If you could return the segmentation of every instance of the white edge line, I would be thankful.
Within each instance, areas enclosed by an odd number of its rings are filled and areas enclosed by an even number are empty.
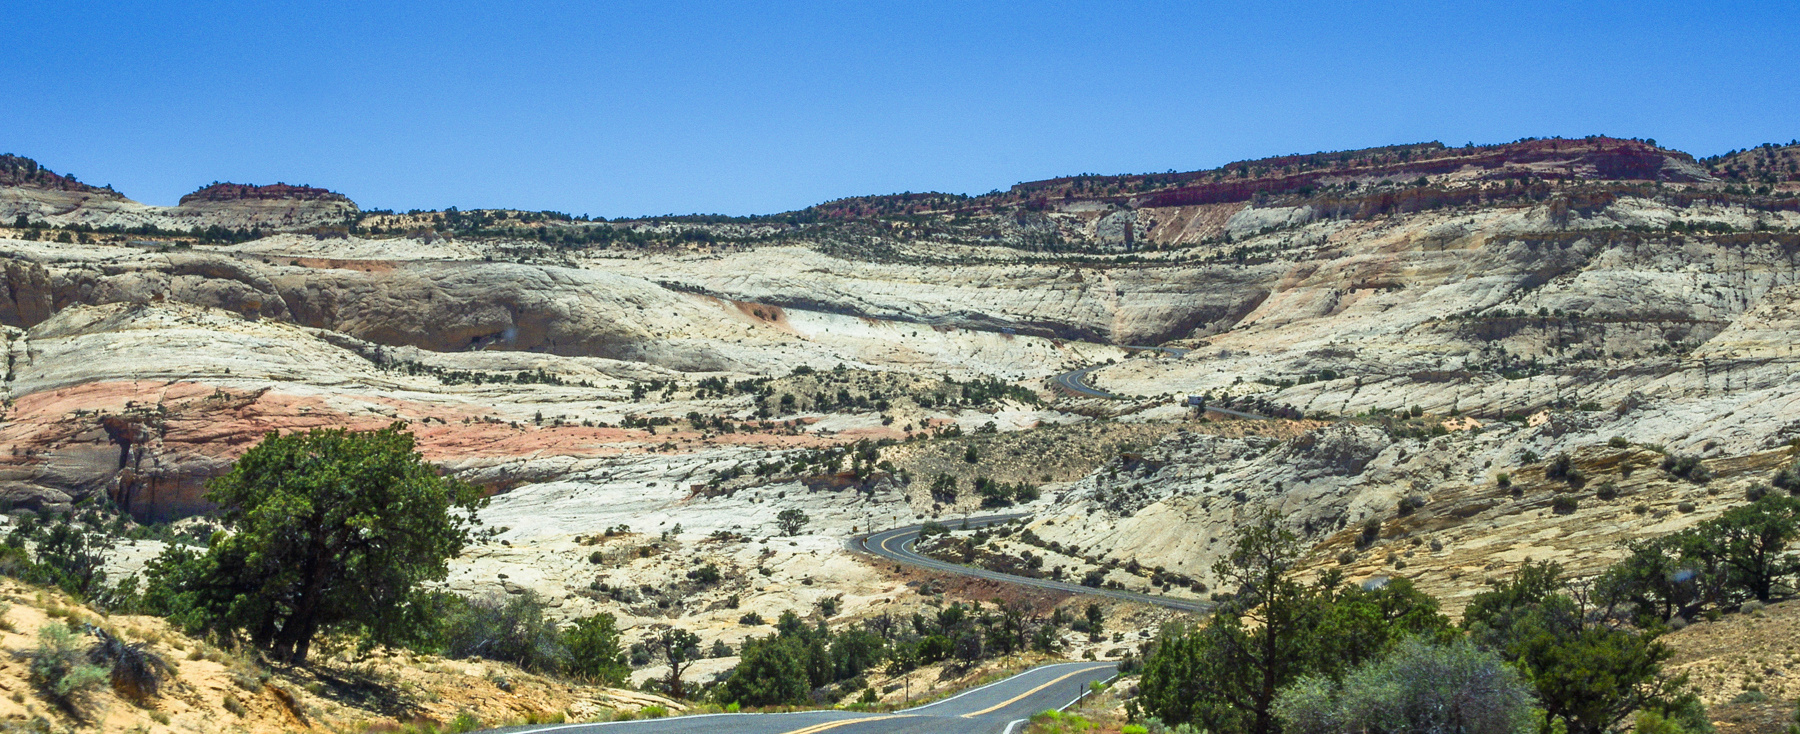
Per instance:
[[[1010,721],[1001,734],[1012,734],[1015,727],[1021,723],[1029,721],[1028,717]],[[1080,694],[1073,700],[1057,709],[1059,712],[1065,710],[1076,703],[1080,701],[1086,692]],[[1116,673],[1101,681],[1103,683],[1117,679],[1120,675]]]
[[[1055,710],[1060,712],[1063,711],[1077,703],[1086,695],[1086,691],[1078,694],[1076,698]],[[1115,674],[1099,681],[1103,684],[1114,680],[1118,678],[1119,674],[1115,672]]]
[[[894,713],[903,713],[922,710],[944,704],[965,696],[1005,683],[1032,673],[1070,665],[1092,665],[1092,661],[1072,661],[1063,663],[1054,663],[1032,668],[982,686],[977,688],[967,690],[953,696],[937,701],[908,709],[898,711]]]
[[[974,689],[968,690],[951,697],[922,706],[891,712],[895,714],[902,714],[936,706],[1037,671],[1066,665],[1091,664],[1087,661],[1072,661],[1065,663],[1055,663],[1030,669]],[[761,713],[721,713],[663,717],[672,720],[694,720],[704,718],[747,715],[758,716],[771,716],[817,714],[825,714],[837,712],[848,713],[841,710],[816,709],[804,711]],[[599,722],[568,724],[546,728],[539,728],[524,730],[533,733],[559,731],[578,728],[649,723],[657,719],[638,719],[630,721]],[[854,716],[846,716],[839,720],[851,720],[860,717]],[[1076,700],[1064,705],[1065,709],[1079,700],[1079,695]],[[1105,680],[1110,680],[1117,677],[1117,673]],[[1011,731],[1010,723],[1007,732]]]
[[[596,722],[568,724],[545,728],[536,728],[521,730],[533,734],[582,728],[616,725],[645,724],[660,721],[678,722],[706,718],[730,716],[774,716],[814,714],[847,713],[860,714],[864,712],[849,712],[838,709],[815,709],[802,711],[757,713],[718,713],[683,716],[676,715],[650,719],[636,719],[627,721]],[[850,720],[860,717],[854,716],[847,716],[837,720]]]

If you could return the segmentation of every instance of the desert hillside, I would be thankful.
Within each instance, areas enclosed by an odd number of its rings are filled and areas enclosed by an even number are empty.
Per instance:
[[[475,599],[536,595],[559,622],[609,612],[631,642],[680,626],[723,650],[691,671],[707,684],[729,673],[743,644],[786,610],[831,625],[991,599],[1000,589],[956,586],[848,552],[844,538],[875,528],[1027,509],[1026,531],[934,551],[991,567],[1202,600],[1219,590],[1210,570],[1238,527],[1270,508],[1309,545],[1309,570],[1341,569],[1353,582],[1408,577],[1457,612],[1470,596],[1535,558],[1590,576],[1624,555],[1622,543],[1680,532],[1764,492],[1800,458],[1800,147],[1771,145],[1703,159],[1647,141],[1596,137],[1457,147],[1433,143],[1267,158],[1183,173],[1055,178],[978,196],[924,193],[848,198],[771,216],[584,219],[547,211],[363,211],[348,196],[304,185],[212,183],[167,208],[145,205],[17,156],[0,157],[0,330],[6,342],[0,494],[15,522],[102,509],[118,538],[105,561],[109,579],[129,578],[169,545],[203,542],[207,484],[268,432],[405,425],[430,463],[492,495],[481,519],[497,532],[453,561],[443,589]],[[1069,634],[1061,649],[1116,658],[1171,615],[1166,610],[1108,604],[1108,636]],[[238,695],[265,729],[302,713],[336,723],[402,716],[329,698],[281,708],[248,689]],[[196,640],[161,643],[206,707],[217,703],[230,669]],[[581,706],[648,705],[624,692],[562,691],[546,682],[542,709],[587,718]],[[345,661],[390,684],[438,690],[397,661]],[[16,601],[6,644],[18,650],[41,622]],[[474,692],[441,693],[429,716],[447,722]],[[151,620],[118,619],[140,639],[177,639]],[[1085,603],[1062,596],[1024,600],[1045,616]],[[666,670],[638,660],[630,682],[654,687]],[[411,668],[450,675],[474,663],[430,659]],[[885,705],[916,692],[862,679]],[[119,726],[167,722],[119,703]],[[780,518],[793,509],[806,519],[789,533]]]

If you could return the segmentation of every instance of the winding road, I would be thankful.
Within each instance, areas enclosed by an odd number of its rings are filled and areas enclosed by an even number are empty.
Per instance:
[[[506,731],[577,734],[695,734],[725,732],[736,734],[981,734],[1013,734],[1031,716],[1049,709],[1061,709],[1075,702],[1092,682],[1109,680],[1117,674],[1114,663],[1088,661],[1045,665],[934,703],[889,713],[864,713],[836,710],[825,710],[770,714],[713,714],[628,722],[522,727]]]
[[[1209,601],[1160,596],[1115,589],[1096,588],[1050,579],[1030,578],[948,562],[919,554],[914,550],[924,525],[911,525],[854,537],[850,542],[851,550],[898,562],[945,572],[1031,587],[1154,605],[1190,612],[1208,612],[1214,607]],[[950,523],[959,528],[965,524],[971,528],[1001,523],[1028,516],[1028,512],[977,517]]]
[[[1110,365],[1112,363],[1101,363],[1059,374],[1051,378],[1052,385],[1078,395],[1108,399],[1122,400],[1126,397],[1092,387],[1086,380],[1088,375],[1094,371]],[[1213,412],[1251,420],[1268,420],[1267,416],[1213,406],[1204,406],[1205,412]],[[1122,348],[1131,351],[1156,351],[1182,358],[1192,350],[1174,347],[1144,347],[1128,346]]]
[[[1031,716],[1048,709],[1062,709],[1076,702],[1092,682],[1107,681],[1117,676],[1115,663],[1087,661],[1044,665],[937,702],[890,713],[865,713],[836,710],[823,710],[768,714],[712,714],[639,721],[526,727],[498,731],[581,734],[696,734],[725,731],[741,734],[1014,734]],[[852,551],[929,569],[1029,587],[1149,604],[1190,612],[1208,612],[1213,606],[1210,602],[1091,587],[1048,579],[1029,578],[947,562],[915,552],[924,525],[918,524],[857,536],[847,541]],[[1124,398],[1086,385],[1085,375],[1107,365],[1097,364],[1055,376],[1053,383],[1077,394],[1110,399]],[[1027,517],[1028,512],[968,518],[957,522],[958,527],[981,527]],[[1133,350],[1156,350],[1182,357],[1190,350],[1160,347],[1126,347]],[[1214,408],[1207,409],[1259,420],[1262,416]]]

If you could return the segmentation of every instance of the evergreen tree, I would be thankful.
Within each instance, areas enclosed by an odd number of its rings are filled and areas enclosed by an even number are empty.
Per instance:
[[[417,454],[413,436],[398,424],[370,433],[323,429],[283,436],[272,433],[238,459],[231,472],[210,482],[206,498],[218,505],[220,520],[236,532],[222,536],[202,554],[174,547],[150,565],[150,604],[190,627],[243,636],[285,663],[304,663],[314,637],[327,630],[354,631],[377,644],[397,644],[426,638],[434,627],[430,604],[419,585],[447,577],[449,559],[461,553],[479,522],[472,512],[486,503],[474,486],[438,474]]]

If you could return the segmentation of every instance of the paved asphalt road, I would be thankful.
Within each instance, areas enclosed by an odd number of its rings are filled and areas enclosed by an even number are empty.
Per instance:
[[[1089,373],[1110,365],[1104,364],[1097,364],[1057,375],[1051,378],[1054,385],[1079,395],[1109,399],[1125,399],[1125,397],[1089,386],[1086,380]],[[1259,420],[1268,420],[1266,416],[1208,405],[1204,410],[1246,419]],[[1181,358],[1192,350],[1172,347],[1123,347],[1124,349],[1138,351],[1160,351]]]
[[[1009,734],[1021,727],[1024,720],[1044,710],[1063,708],[1075,701],[1092,681],[1110,680],[1116,673],[1114,664],[1089,661],[1046,665],[929,705],[883,714],[828,710],[777,714],[719,714],[600,724],[576,724],[518,728],[518,732],[574,734],[692,734],[727,732],[734,734],[983,734]]]
[[[1150,604],[1186,611],[1199,612],[1209,611],[1213,605],[1208,601],[1160,596],[1113,589],[1101,589],[1048,579],[1034,579],[948,562],[918,554],[913,549],[923,525],[911,525],[857,537],[851,541],[851,549],[891,560],[941,571],[1027,586]],[[1026,516],[1022,514],[1005,514],[950,521],[945,524],[953,528],[961,528],[965,522],[971,528],[1004,522]]]

